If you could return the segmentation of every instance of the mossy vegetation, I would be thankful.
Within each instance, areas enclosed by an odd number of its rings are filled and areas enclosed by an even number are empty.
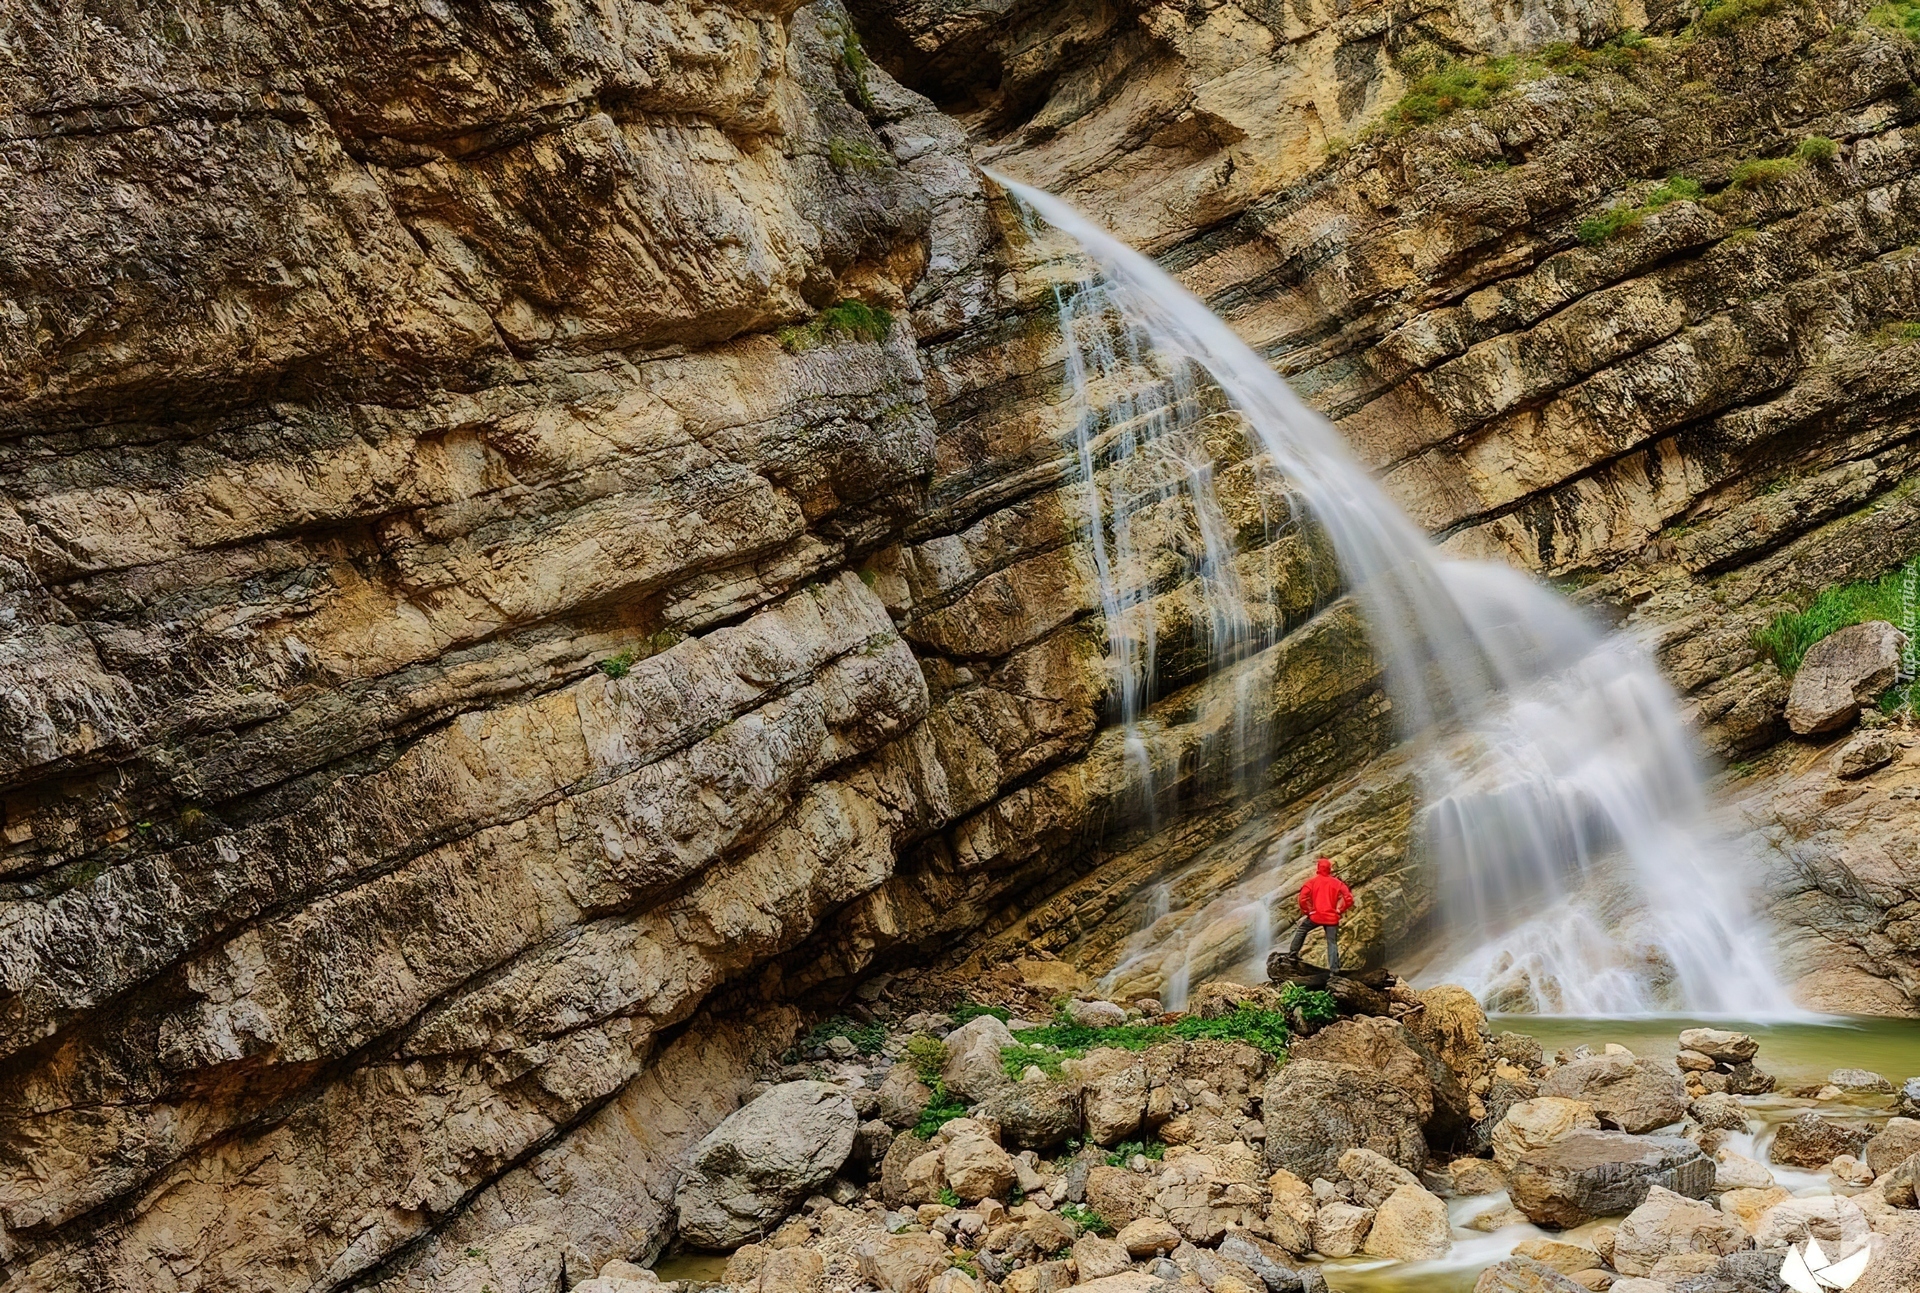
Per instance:
[[[1697,181],[1681,176],[1674,176],[1656,186],[1638,203],[1618,203],[1602,214],[1582,222],[1577,229],[1577,235],[1584,244],[1596,245],[1639,226],[1647,216],[1677,201],[1701,199],[1705,191]]]
[[[1900,626],[1903,622],[1902,589],[1906,569],[1902,566],[1876,579],[1833,586],[1821,591],[1803,611],[1778,615],[1765,627],[1752,634],[1751,645],[1761,655],[1774,661],[1784,676],[1794,675],[1809,649],[1822,639],[1851,625],[1882,619]]]
[[[1891,0],[1891,2],[1878,5],[1868,12],[1868,21],[1875,26],[1901,34],[1915,41],[1920,41],[1920,0]]]
[[[1403,130],[1441,120],[1455,112],[1488,107],[1498,95],[1521,82],[1551,75],[1583,77],[1602,71],[1623,69],[1641,60],[1648,46],[1644,34],[1631,29],[1590,50],[1568,42],[1554,42],[1535,54],[1464,61],[1441,55],[1411,78],[1406,93],[1384,116],[1388,128]]]
[[[836,136],[829,140],[828,147],[829,160],[835,168],[844,171],[870,171],[882,169],[890,163],[890,159],[877,148],[867,142]]]
[[[835,338],[881,343],[890,335],[894,321],[891,311],[847,299],[829,307],[808,323],[778,330],[777,341],[790,353],[800,353],[822,345]]]
[[[668,650],[685,640],[685,635],[677,630],[664,629],[650,635],[638,645],[627,647],[599,662],[596,667],[609,679],[619,679],[628,675],[635,663]]]
[[[1694,29],[1700,34],[1712,36],[1722,35],[1748,22],[1777,14],[1785,7],[1785,0],[1707,0]]]
[[[868,73],[871,63],[862,46],[857,33],[849,23],[841,32],[841,57],[853,80],[856,98],[861,108],[870,113],[876,108],[868,81]]]

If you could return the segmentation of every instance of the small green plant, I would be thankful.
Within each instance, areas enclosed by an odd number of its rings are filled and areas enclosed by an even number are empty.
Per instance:
[[[628,675],[637,657],[636,649],[627,648],[599,662],[597,667],[609,679],[619,679]]]
[[[1331,994],[1322,989],[1311,989],[1296,983],[1290,983],[1281,988],[1280,997],[1282,1009],[1290,1012],[1297,1010],[1304,1022],[1311,1024],[1329,1023],[1338,1017],[1337,1004]]]
[[[784,349],[795,354],[817,347],[836,337],[878,344],[885,341],[892,331],[894,319],[890,311],[848,299],[824,310],[807,324],[780,329],[775,336]]]
[[[1652,189],[1639,204],[1619,203],[1601,215],[1582,222],[1576,232],[1581,241],[1589,245],[1596,245],[1630,229],[1637,228],[1648,215],[1680,200],[1698,200],[1705,192],[1698,182],[1682,176],[1673,176]]]
[[[1744,778],[1751,775],[1757,765],[1752,761],[1738,761],[1728,765],[1729,773],[1738,778]]]
[[[919,1033],[909,1038],[906,1044],[906,1052],[909,1062],[924,1082],[932,1082],[938,1079],[949,1059],[949,1050],[945,1042],[927,1033]]]
[[[479,1259],[485,1256],[484,1251],[476,1247],[469,1247],[465,1254],[468,1259]]]
[[[1893,321],[1884,325],[1880,330],[1883,339],[1890,342],[1920,341],[1920,321]]]
[[[1151,1161],[1162,1161],[1167,1146],[1162,1142],[1150,1139],[1150,1141],[1126,1141],[1115,1147],[1106,1157],[1107,1166],[1118,1167],[1125,1166],[1136,1155],[1143,1156]]]
[[[976,1265],[966,1258],[955,1258],[952,1262],[952,1268],[960,1271],[975,1281],[980,1280],[980,1274]]]
[[[1749,643],[1759,654],[1774,661],[1784,676],[1793,676],[1810,647],[1831,634],[1852,625],[1877,619],[1900,624],[1902,617],[1901,587],[1905,568],[1896,568],[1880,578],[1830,587],[1820,592],[1803,611],[1777,615],[1768,625],[1754,633]]]
[[[1801,169],[1802,163],[1798,157],[1751,159],[1742,162],[1735,166],[1730,175],[1730,188],[1750,190],[1779,184]]]
[[[938,1202],[944,1206],[957,1209],[962,1205],[962,1201],[957,1193],[949,1186],[941,1189],[937,1197]]]
[[[867,78],[870,62],[853,27],[849,24],[841,32],[842,50],[842,60],[854,79],[855,94],[861,108],[868,112],[873,112],[875,104]]]
[[[943,1082],[936,1078],[933,1082],[933,1098],[921,1112],[913,1129],[913,1134],[922,1140],[929,1140],[945,1123],[966,1116],[966,1105],[948,1093]]]
[[[1831,164],[1838,156],[1839,146],[1832,138],[1814,134],[1802,140],[1796,148],[1795,156],[1803,161],[1819,165]]]
[[[1113,1228],[1099,1213],[1086,1205],[1080,1203],[1066,1202],[1060,1206],[1059,1213],[1085,1233],[1092,1233],[1097,1235],[1111,1233]]]

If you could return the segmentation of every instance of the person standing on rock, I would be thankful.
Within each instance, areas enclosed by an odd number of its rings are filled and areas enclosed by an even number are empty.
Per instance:
[[[1311,929],[1317,926],[1324,931],[1327,949],[1327,965],[1329,973],[1337,973],[1340,968],[1338,952],[1338,928],[1341,918],[1354,904],[1352,892],[1346,884],[1332,874],[1332,862],[1323,856],[1317,860],[1316,873],[1302,886],[1298,901],[1302,916],[1294,931],[1290,953],[1291,958],[1297,963]]]

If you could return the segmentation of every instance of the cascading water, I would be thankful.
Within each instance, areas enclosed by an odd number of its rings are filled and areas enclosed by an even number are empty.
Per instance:
[[[1660,1009],[1760,1017],[1793,1013],[1738,875],[1703,825],[1701,777],[1670,692],[1645,654],[1625,638],[1603,636],[1552,592],[1507,567],[1445,560],[1348,452],[1339,435],[1221,320],[1152,263],[1049,194],[994,176],[1022,205],[1076,242],[1098,273],[1059,295],[1080,460],[1123,722],[1132,734],[1151,697],[1155,652],[1150,579],[1141,576],[1130,526],[1141,502],[1179,487],[1189,495],[1216,659],[1265,644],[1251,624],[1205,458],[1209,387],[1237,417],[1273,487],[1287,491],[1289,515],[1307,514],[1325,535],[1366,621],[1422,791],[1421,843],[1437,878],[1440,934],[1429,967],[1498,1007],[1581,1014],[1636,1013]],[[1237,884],[1183,910],[1160,913],[1112,978],[1156,983],[1174,1005],[1190,983],[1236,967],[1198,960],[1211,947],[1248,957],[1295,920],[1291,900],[1314,844],[1310,822],[1250,864]],[[1225,920],[1243,926],[1238,940],[1198,936]]]

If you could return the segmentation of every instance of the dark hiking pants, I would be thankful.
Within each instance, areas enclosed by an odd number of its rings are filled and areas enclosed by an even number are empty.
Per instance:
[[[1324,931],[1327,948],[1327,964],[1330,972],[1337,972],[1340,967],[1338,951],[1338,925],[1323,925],[1317,927]],[[1316,925],[1310,917],[1302,917],[1294,930],[1290,954],[1297,962],[1310,932]]]

